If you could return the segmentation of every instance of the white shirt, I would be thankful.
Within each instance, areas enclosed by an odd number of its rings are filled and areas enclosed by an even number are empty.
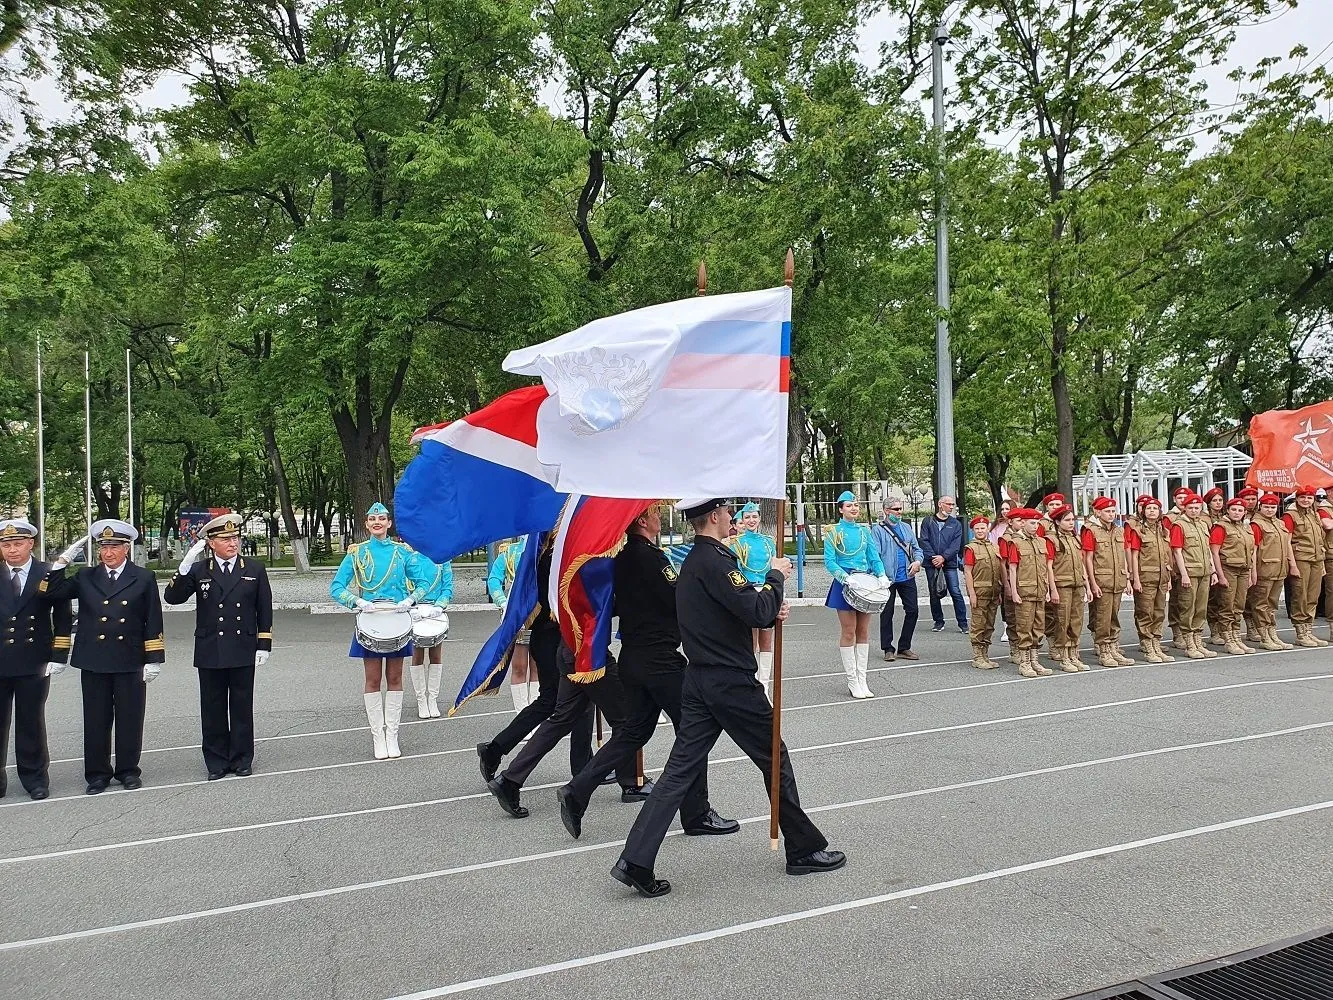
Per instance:
[[[106,568],[111,582],[115,582],[124,567],[122,563],[121,567],[114,569]]]
[[[232,559],[226,560],[219,560],[218,565],[222,572],[227,573],[231,573],[235,560],[234,556]]]
[[[12,581],[15,569],[18,569],[19,579],[19,585],[20,593],[26,586],[26,582],[32,566],[32,560],[30,557],[22,566],[14,567],[6,563],[5,568],[6,574],[5,585],[12,589],[13,586]]]

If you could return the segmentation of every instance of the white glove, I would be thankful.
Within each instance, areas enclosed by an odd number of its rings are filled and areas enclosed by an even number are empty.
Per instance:
[[[395,607],[399,610],[407,610],[413,607],[416,603],[415,599],[411,597],[406,597],[396,603]]]
[[[48,662],[45,669],[45,676],[50,677],[59,674],[66,668],[67,664],[58,662]]]
[[[268,660],[270,655],[269,651],[261,650],[257,650],[255,656],[255,667],[263,667]]]
[[[63,551],[53,565],[53,568],[62,569],[66,567],[82,553],[86,544],[91,540],[91,535],[85,535]]]
[[[361,597],[357,597],[355,600],[355,605],[358,611],[363,611],[370,609],[373,606],[371,602]]]
[[[877,579],[877,581],[881,587],[890,587],[890,582],[889,578],[885,575],[880,575]]]
[[[203,551],[207,543],[205,539],[200,539],[187,551],[178,568],[178,575],[186,575],[199,556]]]
[[[161,671],[160,664],[144,664],[143,673],[143,678],[146,684],[153,681]]]

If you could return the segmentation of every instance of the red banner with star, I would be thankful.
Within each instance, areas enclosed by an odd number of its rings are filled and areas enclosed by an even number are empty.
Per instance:
[[[1278,491],[1290,491],[1299,486],[1333,487],[1333,400],[1295,410],[1272,410],[1252,417],[1249,430],[1255,458],[1247,473],[1248,485]]]

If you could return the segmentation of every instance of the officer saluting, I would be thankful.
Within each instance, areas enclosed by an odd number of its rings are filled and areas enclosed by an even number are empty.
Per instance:
[[[668,762],[654,790],[637,817],[612,877],[649,898],[669,893],[670,883],[654,877],[653,864],[665,834],[691,786],[707,766],[708,753],[724,731],[763,772],[766,783],[771,771],[772,708],[757,677],[751,630],[767,628],[787,615],[782,589],[792,564],[785,558],[776,559],[762,586],[752,586],[740,570],[735,555],[725,544],[730,520],[729,501],[721,499],[683,501],[677,507],[693,525],[696,541],[682,566],[676,589],[677,612],[687,664],[682,685],[682,719]],[[842,868],[846,860],[842,853],[827,850],[827,841],[800,806],[797,787],[785,745],[780,751],[780,823],[785,843],[788,873],[796,875]]]
[[[0,582],[0,620],[3,640],[0,644],[0,798],[6,794],[5,758],[7,753],[12,705],[16,765],[19,779],[34,801],[49,797],[47,740],[44,714],[50,676],[63,670],[70,653],[72,614],[69,601],[52,599],[46,578],[51,566],[31,558],[37,529],[25,519],[0,520],[0,553],[3,557],[3,578]]]
[[[130,544],[139,536],[135,528],[122,520],[107,519],[94,522],[91,534],[68,548],[55,563],[48,579],[48,591],[53,599],[79,599],[78,629],[73,648],[72,664],[81,671],[83,706],[85,773],[89,795],[103,793],[113,776],[129,791],[142,786],[140,766],[147,684],[157,676],[165,659],[162,610],[154,574],[128,560]],[[100,565],[66,573],[67,564],[80,553],[89,539],[97,541]],[[115,766],[113,771],[111,755],[113,724],[115,740]]]
[[[243,777],[251,774],[254,752],[253,701],[255,670],[265,664],[271,651],[273,611],[271,590],[264,566],[257,559],[238,557],[241,517],[233,513],[215,517],[204,525],[201,538],[187,553],[163,593],[167,604],[180,604],[197,594],[194,664],[199,674],[203,754],[210,782],[230,772]],[[207,546],[209,557],[199,560]]]

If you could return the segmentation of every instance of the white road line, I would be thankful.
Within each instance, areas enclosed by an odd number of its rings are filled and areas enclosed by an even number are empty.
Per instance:
[[[391,1000],[427,1000],[554,974],[735,936],[759,930],[903,900],[1124,853],[1144,848],[1333,809],[1333,799],[1268,813],[1240,818],[1142,839],[1079,852],[884,894],[845,901],[811,909],[786,913],[649,943],[481,978],[398,996]]]
[[[830,749],[899,739],[1079,713],[1095,710],[1246,688],[1333,679],[1333,673],[1286,678],[1272,678],[1087,705],[934,728],[860,738],[799,748],[790,752]],[[1015,678],[1009,680],[942,688],[877,697],[872,700],[852,701],[842,700],[783,709],[784,714],[813,709],[880,702],[981,688],[1031,682],[1029,678]],[[272,771],[262,771],[242,780],[248,783],[257,779],[369,765],[394,766],[394,762],[367,758],[356,761]],[[54,797],[41,801],[19,801],[0,805],[0,810],[51,806],[55,804],[94,801],[107,795],[118,796],[124,792],[107,790],[102,796],[70,795]],[[209,782],[205,779],[157,785],[146,785],[132,793],[138,796],[147,792],[198,786],[226,787],[236,785],[234,781]],[[440,751],[402,755],[396,762],[476,752],[474,746]],[[748,758],[718,758],[717,764]],[[1133,669],[1126,666],[1115,672]]]
[[[257,737],[256,743],[271,742],[364,732],[364,726],[351,727]],[[896,671],[970,664],[970,659],[938,661],[914,661],[890,666],[869,668],[869,673],[883,673]],[[452,721],[514,715],[512,709],[489,712],[480,712],[422,720],[403,720],[402,727],[424,725],[444,721]],[[845,677],[842,671],[824,673],[784,675],[784,684]],[[187,751],[199,752],[199,743],[147,749],[142,750],[143,755]],[[50,764],[81,763],[82,757],[51,759]],[[1254,655],[1273,655],[1280,651],[1257,651]],[[827,707],[837,702],[807,706],[803,708]],[[1144,662],[1134,664],[1138,667],[1161,666]],[[1298,648],[1281,652],[1293,653],[1310,651]],[[913,695],[902,695],[882,696],[880,700]],[[981,687],[987,684],[965,685],[965,687]],[[1089,647],[1079,652],[1094,652],[1093,648]],[[1100,668],[1090,672],[1096,674],[1103,673]],[[16,771],[16,765],[8,765],[9,769]],[[937,689],[941,692],[961,689]],[[1292,629],[1278,629],[1279,632],[1288,632]],[[783,711],[792,711],[798,709],[788,708]],[[1131,668],[1117,668],[1123,671]]]
[[[1190,750],[1208,749],[1333,728],[1333,720],[1280,730],[1173,746],[1005,774],[997,776],[809,808],[807,813],[825,812],[909,799],[1003,782],[1158,756]],[[403,811],[489,797],[489,793],[470,793],[461,795],[373,808],[323,814],[221,828],[28,855],[0,858],[0,866],[47,860],[282,827],[307,823]],[[525,793],[560,787],[560,782],[524,787]],[[745,756],[709,760],[711,764],[746,761]],[[742,823],[766,821],[766,816],[741,819]],[[801,752],[803,748],[789,748],[790,753]],[[653,774],[662,768],[652,768]]]

